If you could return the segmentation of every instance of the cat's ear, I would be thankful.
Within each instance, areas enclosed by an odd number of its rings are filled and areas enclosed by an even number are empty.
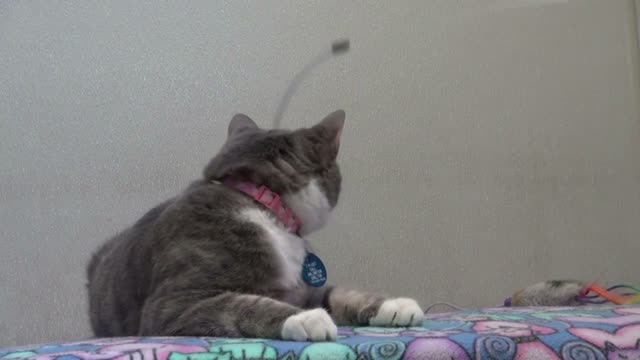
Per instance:
[[[229,124],[228,131],[228,137],[240,131],[247,129],[254,129],[258,128],[255,122],[245,114],[236,114],[232,119]]]
[[[337,110],[326,117],[320,122],[316,125],[311,128],[315,132],[326,141],[334,146],[335,146],[336,152],[339,147],[340,143],[340,139],[344,125],[346,113],[342,110]]]
[[[612,343],[608,341],[605,341],[605,348],[607,352],[614,352],[618,350],[616,346]]]

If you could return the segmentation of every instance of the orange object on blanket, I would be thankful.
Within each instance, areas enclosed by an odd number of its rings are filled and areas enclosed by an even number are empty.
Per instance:
[[[602,298],[608,301],[617,305],[628,305],[633,304],[640,303],[640,294],[628,295],[621,295],[611,291],[612,287],[608,290],[594,284],[585,287],[584,292],[580,295],[580,299],[581,298],[587,297],[589,293],[593,292]]]

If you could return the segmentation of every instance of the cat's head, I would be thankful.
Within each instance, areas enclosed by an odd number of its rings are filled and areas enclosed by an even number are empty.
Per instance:
[[[344,125],[345,115],[344,111],[338,110],[325,118],[314,126],[291,131],[278,129],[273,130],[261,129],[248,116],[241,114],[234,116],[229,125],[227,139],[221,150],[204,169],[204,176],[206,181],[221,181],[228,178],[250,181],[258,185],[264,185],[281,195],[286,205],[290,207],[302,222],[300,233],[305,234],[321,227],[326,222],[328,214],[337,204],[341,187],[341,175],[336,160],[340,144],[340,136]]]
[[[616,346],[612,343],[608,341],[605,342],[605,348],[608,360],[640,360],[640,338],[636,343],[635,348],[629,348],[621,349]]]

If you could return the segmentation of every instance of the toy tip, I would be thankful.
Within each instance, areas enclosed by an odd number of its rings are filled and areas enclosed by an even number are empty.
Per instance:
[[[332,43],[332,45],[331,49],[333,54],[342,54],[347,52],[350,48],[350,43],[349,39],[340,39],[342,40],[337,40]]]

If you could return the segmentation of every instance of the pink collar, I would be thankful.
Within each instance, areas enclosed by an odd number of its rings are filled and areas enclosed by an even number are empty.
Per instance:
[[[301,221],[296,217],[292,210],[283,203],[279,195],[263,185],[258,186],[250,182],[227,179],[223,183],[227,186],[243,193],[260,203],[269,210],[282,222],[289,232],[297,234],[301,225]]]

